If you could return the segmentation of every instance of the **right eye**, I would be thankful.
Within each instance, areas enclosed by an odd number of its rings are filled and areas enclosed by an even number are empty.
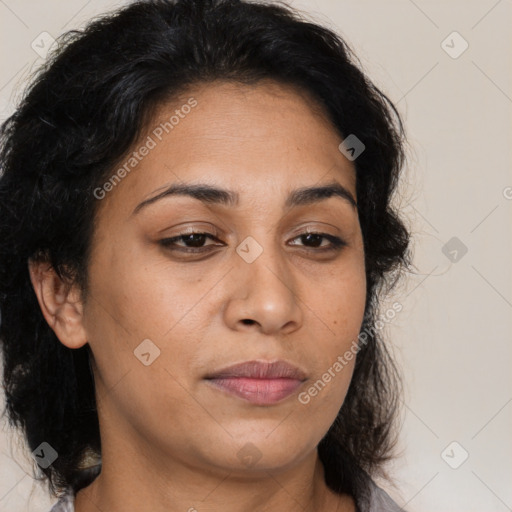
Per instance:
[[[186,232],[171,238],[166,238],[159,241],[160,245],[172,251],[176,251],[188,253],[205,253],[210,251],[209,247],[217,247],[224,244],[213,234],[204,232]],[[215,244],[204,245],[207,239],[210,239],[221,243]],[[178,245],[181,241],[184,245]]]

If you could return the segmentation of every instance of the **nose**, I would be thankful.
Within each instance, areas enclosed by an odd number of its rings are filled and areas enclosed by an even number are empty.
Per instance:
[[[250,264],[237,254],[233,257],[235,268],[230,274],[233,284],[229,291],[226,308],[224,309],[225,321],[232,330],[247,331],[257,330],[265,334],[271,335],[288,334],[300,328],[303,321],[303,304],[299,298],[298,281],[284,255],[280,254],[278,249],[267,248]]]

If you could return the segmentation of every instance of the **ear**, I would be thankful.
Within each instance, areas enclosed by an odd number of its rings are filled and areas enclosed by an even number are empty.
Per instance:
[[[83,306],[77,285],[72,285],[62,280],[48,262],[40,261],[34,261],[29,259],[28,266],[31,281],[43,315],[47,322],[61,342],[66,346],[73,349],[82,347],[88,342],[83,322]]]

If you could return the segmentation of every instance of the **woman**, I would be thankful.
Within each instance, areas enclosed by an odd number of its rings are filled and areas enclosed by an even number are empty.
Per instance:
[[[91,23],[84,31],[68,33],[2,129],[0,200],[1,329],[7,410],[11,422],[24,431],[33,456],[58,501],[52,511],[142,510],[161,511],[379,511],[400,509],[372,479],[381,474],[395,442],[399,382],[396,369],[379,334],[379,302],[408,264],[408,232],[390,203],[403,162],[403,129],[394,105],[359,70],[346,44],[334,33],[304,19],[287,7],[234,0],[149,0],[133,4]]]

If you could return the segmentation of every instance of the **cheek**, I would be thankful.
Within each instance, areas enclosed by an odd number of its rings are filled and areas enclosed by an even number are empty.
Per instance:
[[[104,247],[100,255],[91,265],[91,299],[85,315],[88,336],[100,378],[106,390],[116,387],[119,381],[130,387],[135,383],[128,396],[150,396],[162,392],[173,403],[183,393],[177,381],[183,382],[182,373],[193,366],[198,352],[198,343],[203,337],[199,334],[202,321],[204,325],[204,306],[209,302],[202,298],[210,286],[207,278],[196,272],[177,273],[164,259],[150,265],[146,253],[133,248],[120,251],[122,244],[113,242],[115,250]]]
[[[366,277],[363,257],[359,256],[359,252],[353,252],[335,269],[327,276],[323,276],[322,285],[316,288],[314,295],[309,292],[314,307],[318,315],[325,320],[334,343],[343,345],[347,337],[357,336],[358,332],[363,320],[366,297]]]
[[[101,298],[107,312],[119,327],[136,339],[152,338],[161,339],[182,320],[198,301],[200,297],[201,279],[197,272],[182,274],[162,259],[149,265],[147,255],[143,249],[132,248],[129,252],[119,251],[96,263],[91,274],[95,277],[91,287],[97,297]]]
[[[187,328],[190,318],[186,313],[194,302],[190,295],[179,293],[171,283],[156,282],[149,278],[143,268],[137,275],[127,273],[133,277],[121,284],[116,279],[116,271],[120,277],[123,273],[121,264],[111,275],[113,279],[102,283],[103,290],[96,290],[103,304],[93,300],[93,305],[87,314],[87,330],[97,370],[99,402],[115,403],[132,424],[144,428],[144,422],[149,421],[154,425],[169,424],[169,411],[181,411],[181,421],[192,423],[193,416],[198,414],[193,401],[185,378],[188,368],[193,368],[198,350],[197,331]]]
[[[366,297],[366,278],[363,258],[356,257],[348,263],[326,281],[321,290],[311,297],[311,308],[323,322],[314,322],[322,327],[311,337],[314,341],[310,355],[312,361],[315,361],[315,375],[298,398],[300,403],[309,410],[308,415],[327,428],[334,420],[344,400],[351,381],[357,355],[358,336],[363,322]]]

